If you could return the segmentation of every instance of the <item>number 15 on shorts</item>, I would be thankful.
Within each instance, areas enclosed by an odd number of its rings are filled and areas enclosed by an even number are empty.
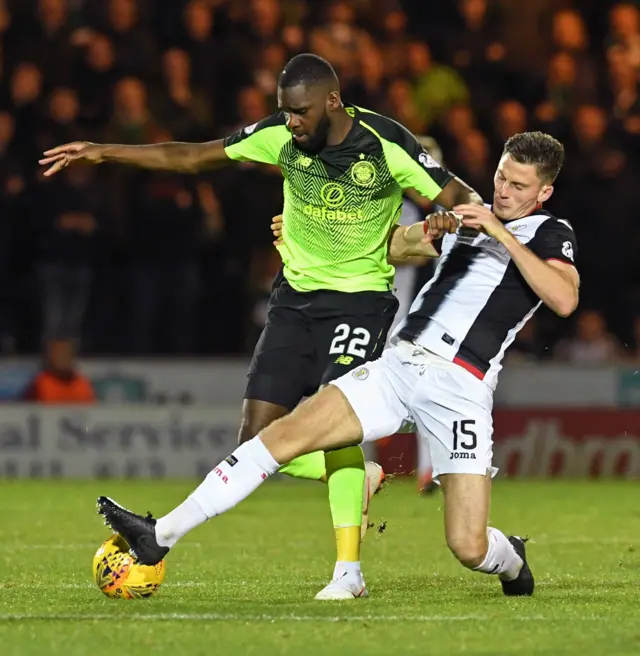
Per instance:
[[[475,430],[475,420],[469,420],[453,421],[453,441],[452,452],[449,459],[476,459],[475,454],[469,452],[477,448],[477,436]]]

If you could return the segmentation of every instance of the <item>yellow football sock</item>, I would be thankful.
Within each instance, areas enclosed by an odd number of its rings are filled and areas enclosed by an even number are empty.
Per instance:
[[[336,537],[338,561],[358,562],[360,558],[360,528],[362,520],[362,512],[365,476],[365,464],[363,450],[358,446],[327,452],[325,458],[330,506]]]
[[[360,558],[360,547],[361,541],[360,526],[339,527],[335,527],[335,531],[337,551],[337,561],[346,562],[359,562]]]
[[[329,452],[316,452],[299,457],[282,466],[279,471],[292,477],[323,481],[328,483],[331,512],[335,531],[338,561],[349,562],[358,562],[360,557],[361,529],[365,471],[363,450],[357,446]]]

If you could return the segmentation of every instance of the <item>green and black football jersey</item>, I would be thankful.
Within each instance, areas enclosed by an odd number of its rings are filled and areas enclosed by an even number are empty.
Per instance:
[[[299,291],[311,291],[321,289],[349,292],[390,290],[395,269],[387,262],[387,243],[391,229],[399,218],[404,190],[412,188],[425,197],[435,199],[452,176],[432,159],[410,132],[393,120],[358,107],[346,106],[354,120],[351,130],[340,145],[324,147],[319,153],[308,153],[297,145],[287,127],[284,112],[279,112],[226,138],[224,143],[226,155],[234,160],[274,164],[281,168],[284,178],[283,245],[279,246],[284,266],[284,275],[293,288]]]

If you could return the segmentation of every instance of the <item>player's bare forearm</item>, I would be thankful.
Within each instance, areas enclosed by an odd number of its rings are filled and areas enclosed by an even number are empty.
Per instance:
[[[389,240],[388,259],[397,260],[404,260],[415,257],[424,258],[439,257],[439,252],[433,245],[433,241],[439,239],[445,235],[455,233],[459,224],[459,216],[452,212],[435,212],[427,216],[424,221],[415,223],[410,226],[395,226]]]
[[[44,174],[45,178],[54,175],[68,166],[74,164],[96,165],[106,161],[152,170],[165,170],[183,173],[196,173],[210,169],[230,161],[225,152],[223,139],[211,142],[194,143],[170,142],[150,145],[136,146],[109,144],[97,144],[89,142],[73,142],[56,147],[45,152],[43,158],[39,160],[40,164],[48,167]]]
[[[103,146],[102,161],[128,165],[153,170],[165,170],[183,173],[196,173],[210,169],[230,161],[225,154],[222,140],[212,142],[198,143],[170,142],[139,146],[132,146],[108,144]]]
[[[511,234],[507,233],[502,241],[512,259],[527,283],[540,299],[554,312],[562,317],[569,317],[577,308],[579,297],[579,277],[576,268],[562,262],[550,263],[541,259]]]
[[[405,265],[407,258],[418,257],[438,257],[439,255],[432,243],[425,243],[423,240],[425,236],[424,226],[424,222],[420,222],[409,226],[394,226],[389,241],[388,255],[387,259],[391,261],[402,261]]]
[[[473,203],[483,205],[483,201],[480,195],[473,189],[461,180],[454,176],[445,186],[439,195],[434,199],[434,203],[448,209],[452,209],[455,205]]]

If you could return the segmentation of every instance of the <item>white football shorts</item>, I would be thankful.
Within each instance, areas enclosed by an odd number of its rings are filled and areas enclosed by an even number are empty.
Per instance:
[[[362,426],[364,443],[395,434],[412,422],[420,439],[427,441],[431,453],[434,478],[443,473],[494,474],[498,471],[492,467],[492,418],[493,392],[487,385],[460,366],[409,342],[399,341],[396,345],[385,350],[380,358],[356,369],[331,382],[346,395]]]

